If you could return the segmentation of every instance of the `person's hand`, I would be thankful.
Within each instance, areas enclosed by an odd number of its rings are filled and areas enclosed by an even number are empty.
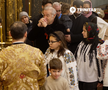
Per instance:
[[[39,21],[38,26],[39,27],[43,26],[42,25]]]
[[[70,32],[70,29],[68,27],[67,32]]]
[[[97,86],[98,87],[103,87],[103,84],[102,83],[98,83]]]
[[[65,39],[67,42],[71,42],[71,35],[65,35]]]
[[[46,27],[47,25],[47,20],[44,18],[42,18],[39,20],[38,27]]]

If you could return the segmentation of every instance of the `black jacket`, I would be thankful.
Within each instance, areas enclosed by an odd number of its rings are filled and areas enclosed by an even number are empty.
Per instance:
[[[40,49],[40,51],[41,49],[44,54],[45,52],[49,46],[48,43],[48,38],[49,34],[50,34],[55,31],[62,31],[64,33],[65,32],[65,28],[63,24],[60,24],[57,17],[55,17],[55,19],[53,23],[54,24],[48,25],[48,26],[44,28],[45,27],[38,27],[37,24],[35,26],[31,31],[28,36],[29,39],[32,40],[36,40],[36,47]]]
[[[72,27],[70,31],[71,31],[71,42],[72,43],[68,44],[68,48],[73,52],[71,53],[74,53],[76,49],[78,44],[82,41],[83,37],[82,33],[83,29],[83,27],[84,23],[90,21],[88,19],[81,14],[77,17],[74,16],[74,14],[70,16],[70,20],[71,19],[73,23]]]
[[[26,24],[28,29],[27,30],[27,35],[29,34],[29,33],[32,29],[32,21],[30,19],[28,24]],[[28,37],[27,38],[25,42],[25,43],[29,45],[34,46],[34,41],[29,40]]]

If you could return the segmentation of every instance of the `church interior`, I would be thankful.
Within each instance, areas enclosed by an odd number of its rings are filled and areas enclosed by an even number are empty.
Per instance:
[[[0,49],[4,48],[9,45],[11,45],[12,41],[11,43],[12,39],[10,35],[9,37],[9,30],[12,23],[19,20],[19,14],[21,11],[25,11],[28,12],[29,16],[32,19],[33,18],[41,12],[41,4],[42,0],[0,0],[0,17],[2,17],[2,24],[1,22],[2,27],[0,33],[0,40],[1,38],[0,42],[1,40],[0,45],[1,43],[0,48]],[[91,0],[92,4],[92,7],[95,8],[101,8],[104,12],[105,14],[103,19],[106,21],[108,21],[107,18],[108,20],[108,9],[107,4],[108,6],[108,0]],[[65,2],[71,4],[73,4],[71,3],[75,0],[51,0],[54,2],[56,1],[61,2]],[[83,1],[85,0],[81,0]]]
[[[42,0],[0,0],[0,20],[1,18],[0,23],[0,50],[2,50],[2,49],[7,47],[8,46],[12,45],[12,37],[9,35],[10,27],[15,21],[20,21],[19,18],[19,13],[22,11],[26,11],[28,14],[30,19],[32,20],[36,16],[41,13],[42,9],[41,7],[42,5]],[[99,14],[102,13],[100,17],[102,17],[108,24],[108,0],[90,0],[92,3],[92,7],[95,8],[99,8],[102,10],[97,10],[96,14],[97,13]],[[72,6],[74,0],[51,0],[54,2],[65,2],[71,5]],[[102,90],[100,86],[98,89],[98,90]],[[86,0],[80,0],[84,2]]]

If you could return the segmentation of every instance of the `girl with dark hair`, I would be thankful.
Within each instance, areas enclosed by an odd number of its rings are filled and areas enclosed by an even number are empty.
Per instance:
[[[67,49],[66,43],[64,35],[61,31],[57,31],[55,32],[51,34],[50,33],[49,40],[49,47],[46,52],[45,54],[46,64],[49,64],[49,61],[53,59],[54,58],[59,58],[62,62],[63,68],[62,66],[63,72],[62,70],[61,76],[62,76],[67,79],[69,86],[70,89],[68,90],[79,90],[78,88],[77,73],[77,68],[76,70],[77,65],[73,54],[72,53],[72,52]]]
[[[104,42],[100,39],[99,39],[98,35],[99,31],[96,24],[89,22],[88,23],[86,22],[83,26],[83,30],[82,35],[83,33],[83,39],[84,37],[83,41],[81,41],[77,48],[76,52],[75,53],[75,57],[77,61],[78,69],[79,86],[79,89],[82,90],[96,90],[98,82],[99,81],[97,80],[102,81],[102,73],[101,62],[96,58],[97,52],[97,45],[101,44]]]

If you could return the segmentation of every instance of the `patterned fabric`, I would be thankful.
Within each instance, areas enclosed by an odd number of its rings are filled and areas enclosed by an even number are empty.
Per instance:
[[[48,48],[45,54],[46,65],[47,64],[48,64],[51,59],[55,58],[59,58],[62,62],[63,68],[62,67],[63,70],[61,74],[61,76],[62,76],[67,79],[70,87],[70,90],[79,90],[78,87],[77,71],[77,65],[74,57],[72,53],[70,53],[72,52],[66,49],[64,55],[64,56],[57,57],[57,51],[55,51],[52,53],[50,53],[50,49]]]
[[[42,86],[45,80],[46,74],[45,61],[44,56],[40,50],[38,49],[25,44],[17,44],[10,46],[4,49],[0,52],[0,79],[1,77],[0,81],[2,81],[3,82],[4,90],[39,90],[39,86]]]
[[[106,40],[103,44],[98,46],[97,49],[97,58],[101,60],[104,60],[104,69],[103,73],[104,77],[103,82],[103,86],[104,86],[108,87],[108,40]]]
[[[90,59],[89,57],[90,65],[91,65],[93,61],[93,52],[95,52],[94,56],[95,55],[97,55],[97,50],[96,49],[98,44],[101,43],[102,45],[103,41],[104,40],[102,40],[98,37],[99,29],[98,29],[96,24],[91,22],[87,22],[84,24],[86,31],[87,29],[87,38],[84,38],[83,41],[85,44],[86,45],[91,44],[90,50],[89,51],[89,55]],[[96,59],[97,64],[98,72],[99,70],[99,64],[97,58]],[[100,76],[100,71],[98,74],[99,78]],[[82,48],[83,48],[83,47],[82,46]]]
[[[75,54],[77,62],[78,70],[78,77],[79,81],[86,82],[95,82],[99,80],[100,81],[102,81],[102,75],[101,64],[100,60],[99,60],[96,58],[97,54],[95,56],[95,52],[93,49],[92,58],[92,62],[90,66],[90,57],[91,59],[90,55],[89,50],[90,52],[91,44],[87,44],[87,45],[82,41],[83,42],[79,42],[81,43],[79,44],[77,49],[78,49],[76,53]],[[98,66],[97,64],[98,62]]]
[[[87,39],[90,43],[90,40],[96,38],[94,37],[98,36],[99,30],[97,27],[97,25],[93,23],[87,22],[85,24],[88,36]]]

